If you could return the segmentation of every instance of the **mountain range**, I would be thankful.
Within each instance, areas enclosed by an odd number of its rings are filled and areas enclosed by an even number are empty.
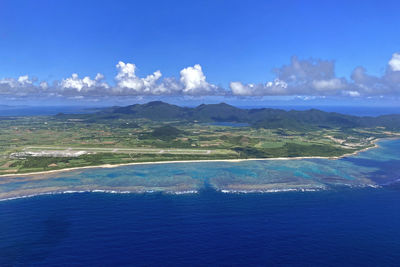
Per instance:
[[[239,108],[225,103],[215,104],[202,104],[196,107],[182,107],[160,101],[155,101],[144,104],[136,104],[123,107],[114,107],[106,108],[92,114],[82,114],[78,115],[64,114],[59,114],[55,116],[59,118],[72,117],[79,117],[93,121],[102,120],[131,119],[136,119],[141,118],[156,121],[181,121],[207,123],[212,122],[226,122],[247,123],[253,127],[258,127],[274,129],[279,128],[298,130],[304,130],[312,128],[354,128],[359,127],[363,128],[380,127],[384,127],[389,130],[396,130],[400,129],[400,114],[386,115],[376,116],[378,117],[366,116],[362,117],[342,114],[334,112],[327,112],[315,109],[305,110],[299,111],[295,110],[285,111],[287,110],[268,108],[246,109]]]

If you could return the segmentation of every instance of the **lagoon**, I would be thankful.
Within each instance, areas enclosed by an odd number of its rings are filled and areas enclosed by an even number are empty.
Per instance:
[[[111,168],[96,168],[77,170],[65,172],[0,178],[0,199],[7,199],[44,194],[70,192],[97,191],[118,193],[131,193],[160,192],[177,194],[194,193],[208,187],[214,190],[227,193],[238,193],[292,191],[313,191],[334,189],[338,187],[379,187],[394,183],[399,179],[400,167],[400,140],[383,140],[379,142],[379,147],[362,152],[358,154],[334,160],[317,158],[311,159],[271,160],[261,160],[230,162],[212,161],[204,162],[144,164]]]

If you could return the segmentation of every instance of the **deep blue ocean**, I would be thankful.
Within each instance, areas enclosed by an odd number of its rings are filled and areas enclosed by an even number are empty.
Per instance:
[[[243,265],[352,266],[398,266],[400,259],[400,190],[395,185],[381,189],[347,189],[313,192],[295,192],[260,194],[226,194],[206,189],[197,194],[186,195],[82,193],[44,196],[0,202],[0,266],[57,266],[61,265],[136,266],[218,265],[222,266]]]

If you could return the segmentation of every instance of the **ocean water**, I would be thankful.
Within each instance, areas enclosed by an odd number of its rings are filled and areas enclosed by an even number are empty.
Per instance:
[[[85,193],[41,196],[27,199],[19,199],[0,203],[0,266],[62,266],[66,265],[99,266],[197,266],[206,265],[231,266],[268,265],[325,266],[398,266],[400,259],[400,189],[393,187],[382,189],[354,189],[312,192],[290,192],[263,194],[226,194],[210,190],[190,195]]]
[[[343,114],[359,116],[374,116],[393,114],[400,114],[400,106],[369,106],[371,105],[365,106],[348,106],[326,105],[275,105],[273,106],[269,106],[269,108],[274,108],[281,109],[289,111],[290,110],[303,110],[316,109],[328,112],[335,112]],[[244,106],[241,108],[249,108],[247,109],[256,108],[262,108],[266,106]]]
[[[90,108],[83,106],[49,106],[45,107],[41,106],[0,106],[0,117],[3,116],[46,116],[55,115],[59,113],[72,114],[84,114],[96,112],[98,108]]]
[[[199,163],[139,165],[105,169],[90,169],[44,176],[34,176],[14,178],[0,178],[0,199],[13,199],[0,202],[0,266],[48,266],[71,265],[129,266],[214,265],[228,266],[243,265],[352,266],[397,266],[400,260],[400,140],[383,140],[377,148],[338,160],[321,159]],[[26,198],[16,198],[36,194],[47,194]]]

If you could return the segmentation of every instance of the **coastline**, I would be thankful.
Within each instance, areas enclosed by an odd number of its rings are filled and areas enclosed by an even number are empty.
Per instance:
[[[284,160],[292,160],[315,159],[326,159],[335,160],[347,157],[356,155],[367,150],[379,147],[378,142],[388,138],[384,138],[382,139],[376,139],[371,142],[372,146],[351,153],[347,153],[340,156],[314,156],[292,157],[263,158],[234,159],[220,159],[198,160],[188,160],[166,161],[144,162],[137,162],[114,164],[107,164],[90,166],[76,167],[45,171],[11,174],[1,174],[0,178],[5,177],[9,178],[29,176],[32,175],[44,175],[75,171],[83,170],[87,169],[104,168],[114,168],[126,166],[143,165],[167,164],[182,163],[191,163],[214,162],[232,162],[255,161],[261,161]]]
[[[110,187],[101,185],[99,186],[51,186],[35,188],[21,188],[17,190],[6,191],[0,194],[0,202],[17,199],[34,197],[44,195],[53,195],[73,193],[101,193],[124,194],[162,193],[176,195],[198,194],[200,189],[196,187],[189,187],[183,188],[174,186],[165,188],[153,187],[148,187],[141,185],[134,185],[130,187]],[[18,177],[24,177],[30,179],[50,179],[54,178],[51,174],[82,170],[83,169],[89,169],[114,168],[122,166],[137,165],[152,165],[161,164],[184,163],[219,162],[265,161],[266,160],[272,161],[277,160],[285,161],[289,160],[314,159],[329,159],[334,160],[355,155],[359,153],[370,149],[379,147],[377,143],[383,139],[371,140],[371,146],[354,152],[341,155],[342,156],[328,157],[317,156],[311,157],[293,157],[265,158],[239,159],[203,160],[189,160],[175,161],[153,162],[138,162],[112,165],[108,164],[96,166],[90,166],[56,170],[8,175],[3,175],[9,183],[15,178],[18,183]],[[307,184],[286,184],[282,187],[267,183],[260,186],[254,186],[246,187],[240,186],[216,187],[215,190],[225,194],[241,194],[264,193],[293,192],[312,192],[328,190],[330,189],[324,186]],[[362,188],[381,188],[377,183],[367,181],[367,183],[356,184],[348,183],[341,184],[340,186]]]

